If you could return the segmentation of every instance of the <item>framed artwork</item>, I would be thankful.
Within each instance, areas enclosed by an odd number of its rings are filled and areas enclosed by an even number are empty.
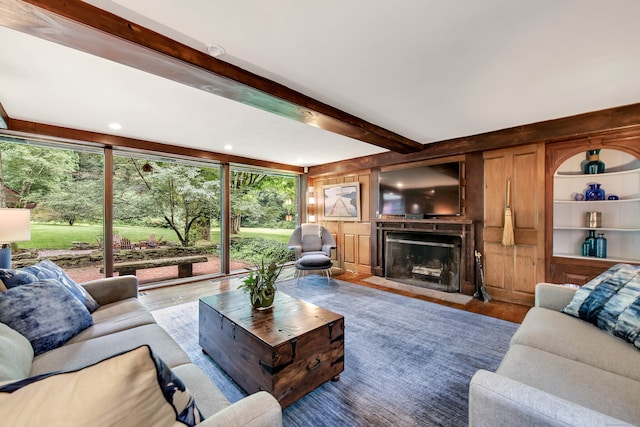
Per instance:
[[[348,183],[322,186],[323,206],[324,212],[323,219],[329,221],[361,221],[360,192],[360,182]]]

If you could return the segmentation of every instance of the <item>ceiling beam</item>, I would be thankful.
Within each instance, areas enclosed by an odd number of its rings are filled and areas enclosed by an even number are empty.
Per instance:
[[[78,0],[0,0],[0,25],[147,72],[310,125],[349,137],[402,154],[414,153],[422,150],[424,145],[342,111],[280,84],[218,59],[115,15]]]
[[[402,155],[397,153],[384,153],[309,167],[308,174],[310,178],[314,178],[397,164],[408,163],[428,159],[432,159],[486,151],[542,142],[546,143],[583,138],[615,132],[619,139],[627,132],[637,140],[640,130],[640,103],[628,105],[518,126],[475,135],[436,142],[426,145],[424,150],[419,153]]]

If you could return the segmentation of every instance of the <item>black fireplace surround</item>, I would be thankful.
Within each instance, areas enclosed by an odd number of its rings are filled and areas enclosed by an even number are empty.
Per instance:
[[[462,292],[467,293],[474,288],[474,273],[473,250],[474,246],[473,221],[457,219],[446,219],[411,220],[403,219],[395,220],[381,219],[372,221],[375,240],[372,250],[374,257],[372,268],[374,274],[395,281],[415,286],[447,292]]]
[[[461,237],[457,236],[415,232],[395,232],[386,234],[385,277],[402,283],[448,292],[459,292],[460,286]]]

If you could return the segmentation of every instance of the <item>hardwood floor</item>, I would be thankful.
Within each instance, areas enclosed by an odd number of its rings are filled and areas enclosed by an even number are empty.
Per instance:
[[[205,296],[236,289],[245,275],[205,280],[184,284],[163,287],[142,289],[140,293],[140,300],[149,310],[153,310],[197,300]],[[370,275],[352,272],[346,272],[333,276],[337,279],[360,285],[395,293],[472,312],[513,322],[521,323],[529,308],[528,306],[493,300],[486,302],[474,299],[466,304],[460,304],[444,301],[405,291],[387,288],[364,281]],[[295,276],[295,268],[285,268],[279,280],[285,280]]]

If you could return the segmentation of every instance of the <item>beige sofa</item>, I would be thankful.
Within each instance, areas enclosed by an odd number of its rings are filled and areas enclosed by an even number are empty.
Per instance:
[[[541,283],[536,286],[535,306],[529,312],[512,338],[509,349],[496,372],[478,371],[471,379],[469,397],[469,425],[474,426],[528,425],[543,426],[607,426],[640,425],[640,351],[632,344],[604,332],[592,324],[560,312],[571,300],[576,289],[564,286]]]
[[[33,357],[33,351],[20,353],[0,351],[0,382],[24,378],[54,371],[76,370],[98,362],[113,355],[147,344],[185,384],[195,399],[196,404],[205,418],[201,426],[282,426],[282,410],[276,399],[266,392],[259,392],[232,404],[225,397],[204,373],[190,361],[187,355],[167,333],[157,325],[152,315],[138,300],[138,282],[134,275],[82,283],[84,287],[101,306],[92,315],[94,324],[71,339],[63,346]],[[4,325],[0,334],[0,340],[4,343],[16,338],[17,333]]]

